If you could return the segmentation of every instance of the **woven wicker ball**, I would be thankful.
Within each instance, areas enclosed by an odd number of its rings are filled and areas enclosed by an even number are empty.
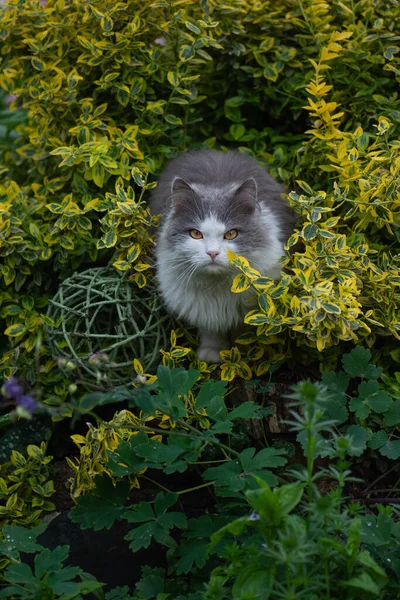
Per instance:
[[[167,346],[171,324],[170,317],[166,314],[157,290],[151,284],[141,289],[128,281],[128,273],[118,271],[112,267],[90,268],[83,272],[75,274],[61,284],[58,291],[49,304],[48,315],[55,321],[62,320],[58,328],[48,327],[48,342],[54,357],[78,367],[86,383],[99,385],[99,373],[103,374],[101,385],[114,386],[131,381],[136,375],[133,366],[133,359],[139,359],[146,372],[153,372],[160,361],[159,349]],[[77,376],[75,369],[71,371],[72,378]]]

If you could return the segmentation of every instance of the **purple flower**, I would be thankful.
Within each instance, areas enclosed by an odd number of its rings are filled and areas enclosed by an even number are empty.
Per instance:
[[[249,517],[249,520],[254,521],[260,520],[260,517],[257,512],[253,511]]]
[[[7,396],[14,399],[18,402],[21,398],[23,393],[23,389],[21,385],[15,377],[12,377],[6,381],[4,385],[4,391]]]
[[[18,401],[17,400],[18,405],[25,409],[28,412],[32,415],[34,412],[36,408],[37,404],[36,400],[31,396],[27,395],[21,395]]]
[[[156,44],[163,46],[165,46],[167,42],[166,38],[164,37],[159,37],[161,38],[157,38],[154,40]]]

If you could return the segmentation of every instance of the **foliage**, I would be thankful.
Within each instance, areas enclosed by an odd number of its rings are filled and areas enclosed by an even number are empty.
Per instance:
[[[4,531],[5,542],[0,540],[0,565],[8,564],[3,576],[5,582],[10,584],[0,590],[0,598],[7,598],[33,600],[38,599],[45,600],[67,600],[80,599],[101,589],[102,585],[91,576],[85,573],[78,567],[63,565],[64,561],[68,558],[69,546],[59,546],[52,550],[43,548],[36,540],[37,536],[44,531],[45,526],[37,526],[29,531],[19,526],[5,526]],[[22,560],[20,552],[35,554],[33,568]]]
[[[46,445],[44,441],[40,446],[28,445],[25,454],[13,449],[9,461],[0,464],[0,522],[1,528],[5,525],[14,523],[27,525],[31,525],[40,519],[45,511],[52,511],[56,508],[49,499],[54,492],[53,482],[49,478],[49,470],[48,465],[53,458],[46,455]]]
[[[298,179],[298,189],[289,196],[299,216],[298,229],[287,246],[302,242],[303,250],[286,257],[284,278],[278,284],[261,277],[242,260],[231,258],[241,271],[232,288],[238,293],[251,285],[260,306],[245,318],[253,332],[242,338],[240,347],[223,356],[222,378],[261,376],[272,364],[291,357],[299,346],[304,361],[319,360],[331,366],[338,357],[337,345],[347,341],[379,347],[382,333],[391,351],[399,338],[398,307],[399,263],[398,219],[399,118],[397,41],[400,6],[396,0],[388,4],[372,0],[319,2],[290,0],[253,2],[236,0],[228,6],[203,0],[142,2],[131,0],[110,7],[107,2],[10,0],[0,13],[3,30],[0,87],[14,97],[10,109],[27,111],[27,121],[17,126],[15,149],[3,151],[4,179],[2,185],[2,310],[9,347],[1,361],[7,377],[16,367],[32,382],[38,375],[32,353],[47,321],[45,310],[49,295],[56,292],[57,282],[91,262],[101,266],[110,259],[119,270],[132,269],[131,280],[141,287],[153,274],[148,257],[153,245],[149,229],[157,220],[150,216],[145,202],[154,179],[168,158],[187,148],[199,146],[234,148],[256,157],[292,189]],[[69,395],[67,381],[58,373],[45,343],[40,351],[42,385],[63,400]]]
[[[141,431],[127,440],[121,440],[114,451],[109,451],[107,466],[115,482],[106,474],[96,478],[94,489],[79,497],[70,517],[84,528],[109,529],[116,520],[124,520],[133,525],[125,537],[130,543],[131,551],[137,552],[155,542],[167,548],[168,570],[144,568],[141,579],[132,592],[126,587],[116,589],[106,595],[107,600],[141,600],[169,598],[176,600],[193,600],[263,598],[379,598],[383,600],[395,600],[400,590],[400,524],[394,520],[391,507],[380,508],[377,516],[366,514],[358,503],[348,503],[345,494],[346,485],[352,481],[347,455],[353,453],[353,436],[334,433],[333,422],[325,418],[326,406],[332,399],[324,386],[306,381],[298,384],[292,394],[292,429],[305,437],[305,464],[286,469],[285,482],[280,483],[271,470],[286,463],[281,452],[272,446],[260,450],[249,448],[239,453],[229,445],[229,434],[237,418],[246,422],[257,414],[258,407],[244,404],[227,410],[223,397],[225,383],[211,380],[201,385],[191,410],[202,405],[209,416],[211,428],[178,427],[185,402],[179,391],[189,394],[194,376],[190,371],[160,367],[156,383],[131,390],[131,403],[140,409],[146,404],[148,414],[154,417],[160,404],[176,427],[162,430],[163,440],[149,440],[145,424]],[[145,500],[132,503],[130,479],[144,464],[153,473],[164,472],[167,479],[152,480],[161,489]],[[0,545],[0,550],[9,559],[29,541],[29,551],[37,552],[47,572],[52,554],[34,544],[35,535],[26,540],[22,529],[6,528],[5,535],[18,533],[18,545]],[[194,492],[199,493],[203,487],[213,494],[210,503],[205,503],[202,514],[194,517],[186,515],[185,495]],[[186,489],[168,489],[174,486],[172,475],[177,472],[200,476],[199,484]],[[32,586],[38,574],[22,567],[7,567],[6,578],[12,586],[23,570]],[[351,370],[366,365],[366,361],[354,355],[345,361]],[[329,466],[317,469],[316,462],[322,446],[330,461]],[[57,580],[69,580],[70,570],[60,569]],[[216,448],[218,458],[209,459],[208,446]],[[328,491],[322,492],[321,479],[330,481]]]
[[[139,407],[140,413],[137,417],[131,410],[120,410],[111,421],[99,423],[97,427],[90,425],[86,436],[73,435],[72,439],[80,448],[80,460],[67,459],[75,474],[72,484],[72,494],[77,497],[84,491],[93,488],[97,475],[128,476],[130,487],[139,485],[138,479],[148,468],[161,470],[168,474],[185,471],[189,466],[188,461],[197,461],[202,451],[202,443],[221,446],[216,436],[220,434],[231,435],[242,419],[261,419],[265,411],[252,400],[229,410],[224,399],[226,382],[210,380],[196,385],[201,372],[179,368],[171,369],[160,365],[155,382],[132,388],[122,387],[112,392],[88,393],[82,400],[81,406],[103,405],[124,400],[130,407]],[[216,486],[234,485],[238,490],[243,489],[249,477],[246,473],[256,472],[271,484],[278,481],[268,467],[282,466],[286,462],[280,455],[285,451],[266,448],[255,455],[256,448],[248,448],[240,454],[234,450],[228,450],[232,458],[228,462],[205,473],[206,480],[216,479]],[[163,441],[167,435],[168,439],[167,446]],[[194,439],[187,432],[193,432]]]
[[[396,461],[400,456],[400,439],[398,433],[400,422],[400,400],[392,398],[388,391],[387,385],[382,385],[379,381],[382,377],[382,368],[371,363],[371,350],[358,346],[349,353],[343,355],[341,360],[344,371],[326,372],[322,375],[322,380],[330,394],[330,399],[325,408],[325,416],[353,436],[353,448],[351,454],[359,457],[368,447],[377,451],[382,456]]]

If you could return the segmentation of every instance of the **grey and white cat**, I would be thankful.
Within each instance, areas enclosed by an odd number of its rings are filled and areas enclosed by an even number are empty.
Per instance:
[[[265,275],[275,279],[279,278],[281,269],[279,259],[284,253],[284,244],[295,224],[293,214],[282,198],[283,189],[258,162],[235,151],[227,152],[201,150],[184,153],[172,160],[161,175],[157,187],[152,194],[150,205],[153,214],[163,214],[158,236],[156,254],[159,288],[168,308],[179,318],[198,328],[200,335],[199,359],[209,362],[221,362],[219,351],[230,348],[243,323],[243,317],[252,307],[248,301],[248,294],[235,294],[230,291],[233,279],[238,272],[227,259],[227,249],[247,258],[252,266]]]

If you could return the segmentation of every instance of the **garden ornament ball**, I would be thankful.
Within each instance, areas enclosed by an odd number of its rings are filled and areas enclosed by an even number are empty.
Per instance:
[[[54,357],[59,359],[60,365],[69,365],[72,369],[71,376],[76,377],[75,368],[79,369],[80,377],[88,384],[99,384],[99,373],[103,372],[101,384],[108,386],[120,385],[133,380],[137,376],[132,364],[135,358],[141,362],[145,372],[154,372],[160,361],[160,349],[167,346],[171,327],[170,317],[166,314],[160,297],[155,287],[149,284],[141,290],[128,280],[129,272],[121,272],[111,267],[99,267],[76,273],[62,283],[53,299],[49,303],[48,316],[56,322],[57,326],[47,328],[49,346]]]

